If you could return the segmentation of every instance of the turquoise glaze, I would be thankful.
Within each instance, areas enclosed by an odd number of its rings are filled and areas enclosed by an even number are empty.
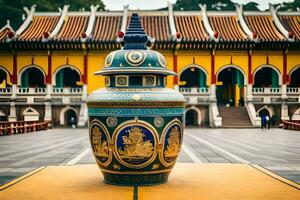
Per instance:
[[[176,74],[167,69],[165,59],[160,53],[148,49],[146,45],[148,42],[148,37],[142,28],[137,14],[133,14],[127,31],[124,38],[124,47],[120,50],[112,52],[107,56],[104,69],[95,73],[97,75],[104,75],[106,87],[95,91],[88,97],[88,106],[90,141],[95,159],[104,176],[104,182],[116,185],[150,185],[164,183],[168,180],[169,173],[174,165],[179,154],[183,137],[183,125],[182,127],[185,100],[183,96],[176,91],[166,88],[166,76]]]

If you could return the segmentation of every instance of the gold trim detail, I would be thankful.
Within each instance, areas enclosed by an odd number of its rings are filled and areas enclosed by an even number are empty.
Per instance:
[[[175,164],[175,163],[177,159],[181,148],[183,137],[183,131],[181,122],[176,118],[176,119],[171,120],[166,126],[163,131],[163,133],[160,140],[160,144],[162,145],[162,149],[159,152],[159,159],[164,166],[167,167],[171,166],[171,165]],[[167,150],[165,150],[165,138],[170,128],[175,125],[178,125],[180,130],[176,129],[172,129],[169,138],[168,137],[169,144],[167,148]],[[171,156],[176,158],[171,162],[167,162],[165,159],[166,156]],[[171,142],[171,146],[170,144]]]
[[[154,164],[151,169],[154,170],[154,169],[158,169],[160,166],[160,164]]]
[[[125,166],[130,168],[139,169],[147,166],[155,160],[157,153],[156,147],[158,143],[158,135],[154,127],[150,124],[144,121],[136,119],[137,120],[129,120],[124,122],[117,127],[114,132],[112,137],[114,142],[117,144],[117,140],[120,133],[122,129],[126,128],[131,126],[132,127],[129,132],[128,136],[123,136],[122,138],[125,145],[124,150],[121,149],[115,144],[115,148],[113,152],[116,158],[119,162]],[[143,132],[137,127],[140,126],[147,128],[152,135],[154,139],[153,145],[149,140],[145,141],[143,139],[145,136]],[[132,164],[125,161],[125,159],[149,159],[144,162],[140,164]]]
[[[125,59],[128,64],[132,66],[138,66],[142,64],[145,60],[146,58],[146,54],[144,52],[140,51],[139,51],[133,50],[135,51],[126,52],[125,55]],[[138,56],[138,58],[135,57]]]
[[[100,170],[106,173],[117,174],[156,174],[169,172],[173,169],[171,168],[162,170],[146,171],[117,171],[101,168],[100,169]]]
[[[109,165],[112,159],[112,154],[111,141],[109,133],[106,127],[103,123],[96,119],[94,119],[90,124],[89,130],[90,134],[89,133],[93,154],[94,156],[96,161],[99,162],[100,165],[105,166],[105,167]],[[107,157],[107,161],[103,162],[100,162],[98,157]],[[101,130],[105,134],[107,141],[102,141]],[[96,126],[100,127],[97,130]]]
[[[162,117],[156,116],[154,119],[154,125],[159,128],[160,126],[161,128],[164,124],[164,119]]]
[[[156,52],[158,61],[159,61],[159,63],[161,66],[166,68],[167,64],[165,59],[163,55],[158,52]]]
[[[126,108],[134,106],[135,107],[141,107],[145,108],[148,107],[153,108],[153,107],[157,108],[176,107],[183,107],[185,106],[185,102],[148,102],[138,101],[134,101],[132,102],[89,102],[87,103],[88,107],[93,108],[101,107],[110,108],[116,108],[114,107],[122,108]]]
[[[120,170],[120,166],[116,164],[113,164],[113,168],[116,170]]]
[[[131,67],[121,68],[115,68],[113,67],[108,70],[109,69],[104,69],[96,72],[93,74],[98,75],[108,75],[118,73],[124,73],[128,74],[131,73],[135,73],[146,74],[144,73],[150,74],[167,75],[171,75],[175,76],[176,74],[176,73],[171,71],[167,69],[163,69],[157,68],[159,69],[153,68],[136,68],[132,69]],[[123,65],[124,64],[120,63],[120,67],[123,67]]]
[[[109,54],[108,54],[105,60],[105,67],[110,67],[112,65],[114,58],[114,54],[116,53],[112,52]]]
[[[110,127],[115,127],[117,124],[117,117],[113,116],[109,116],[106,120],[106,124]]]

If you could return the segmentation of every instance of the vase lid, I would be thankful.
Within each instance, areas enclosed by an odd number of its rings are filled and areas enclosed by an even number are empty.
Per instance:
[[[96,72],[95,75],[101,75],[128,74],[148,74],[171,75],[176,75],[176,73],[167,69],[165,59],[163,55],[156,51],[151,50],[147,47],[147,43],[149,43],[149,37],[145,32],[141,24],[139,17],[137,13],[133,13],[128,27],[124,37],[124,44],[123,49],[111,52],[106,58],[105,61],[105,65],[104,69]]]

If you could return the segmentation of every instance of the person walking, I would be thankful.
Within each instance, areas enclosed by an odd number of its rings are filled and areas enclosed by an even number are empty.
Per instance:
[[[266,119],[266,127],[264,127],[270,129],[270,118],[267,114]]]
[[[71,117],[70,122],[72,128],[75,129],[76,127],[75,122],[75,118],[73,117]]]
[[[263,114],[261,117],[261,129],[264,130],[262,129],[266,128],[266,118]]]

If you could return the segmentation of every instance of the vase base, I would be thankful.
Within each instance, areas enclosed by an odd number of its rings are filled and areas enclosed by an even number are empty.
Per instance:
[[[104,176],[104,182],[111,185],[128,186],[144,186],[157,185],[165,183],[168,181],[169,174],[170,172],[167,173],[151,174],[111,174],[113,173],[102,172]]]

